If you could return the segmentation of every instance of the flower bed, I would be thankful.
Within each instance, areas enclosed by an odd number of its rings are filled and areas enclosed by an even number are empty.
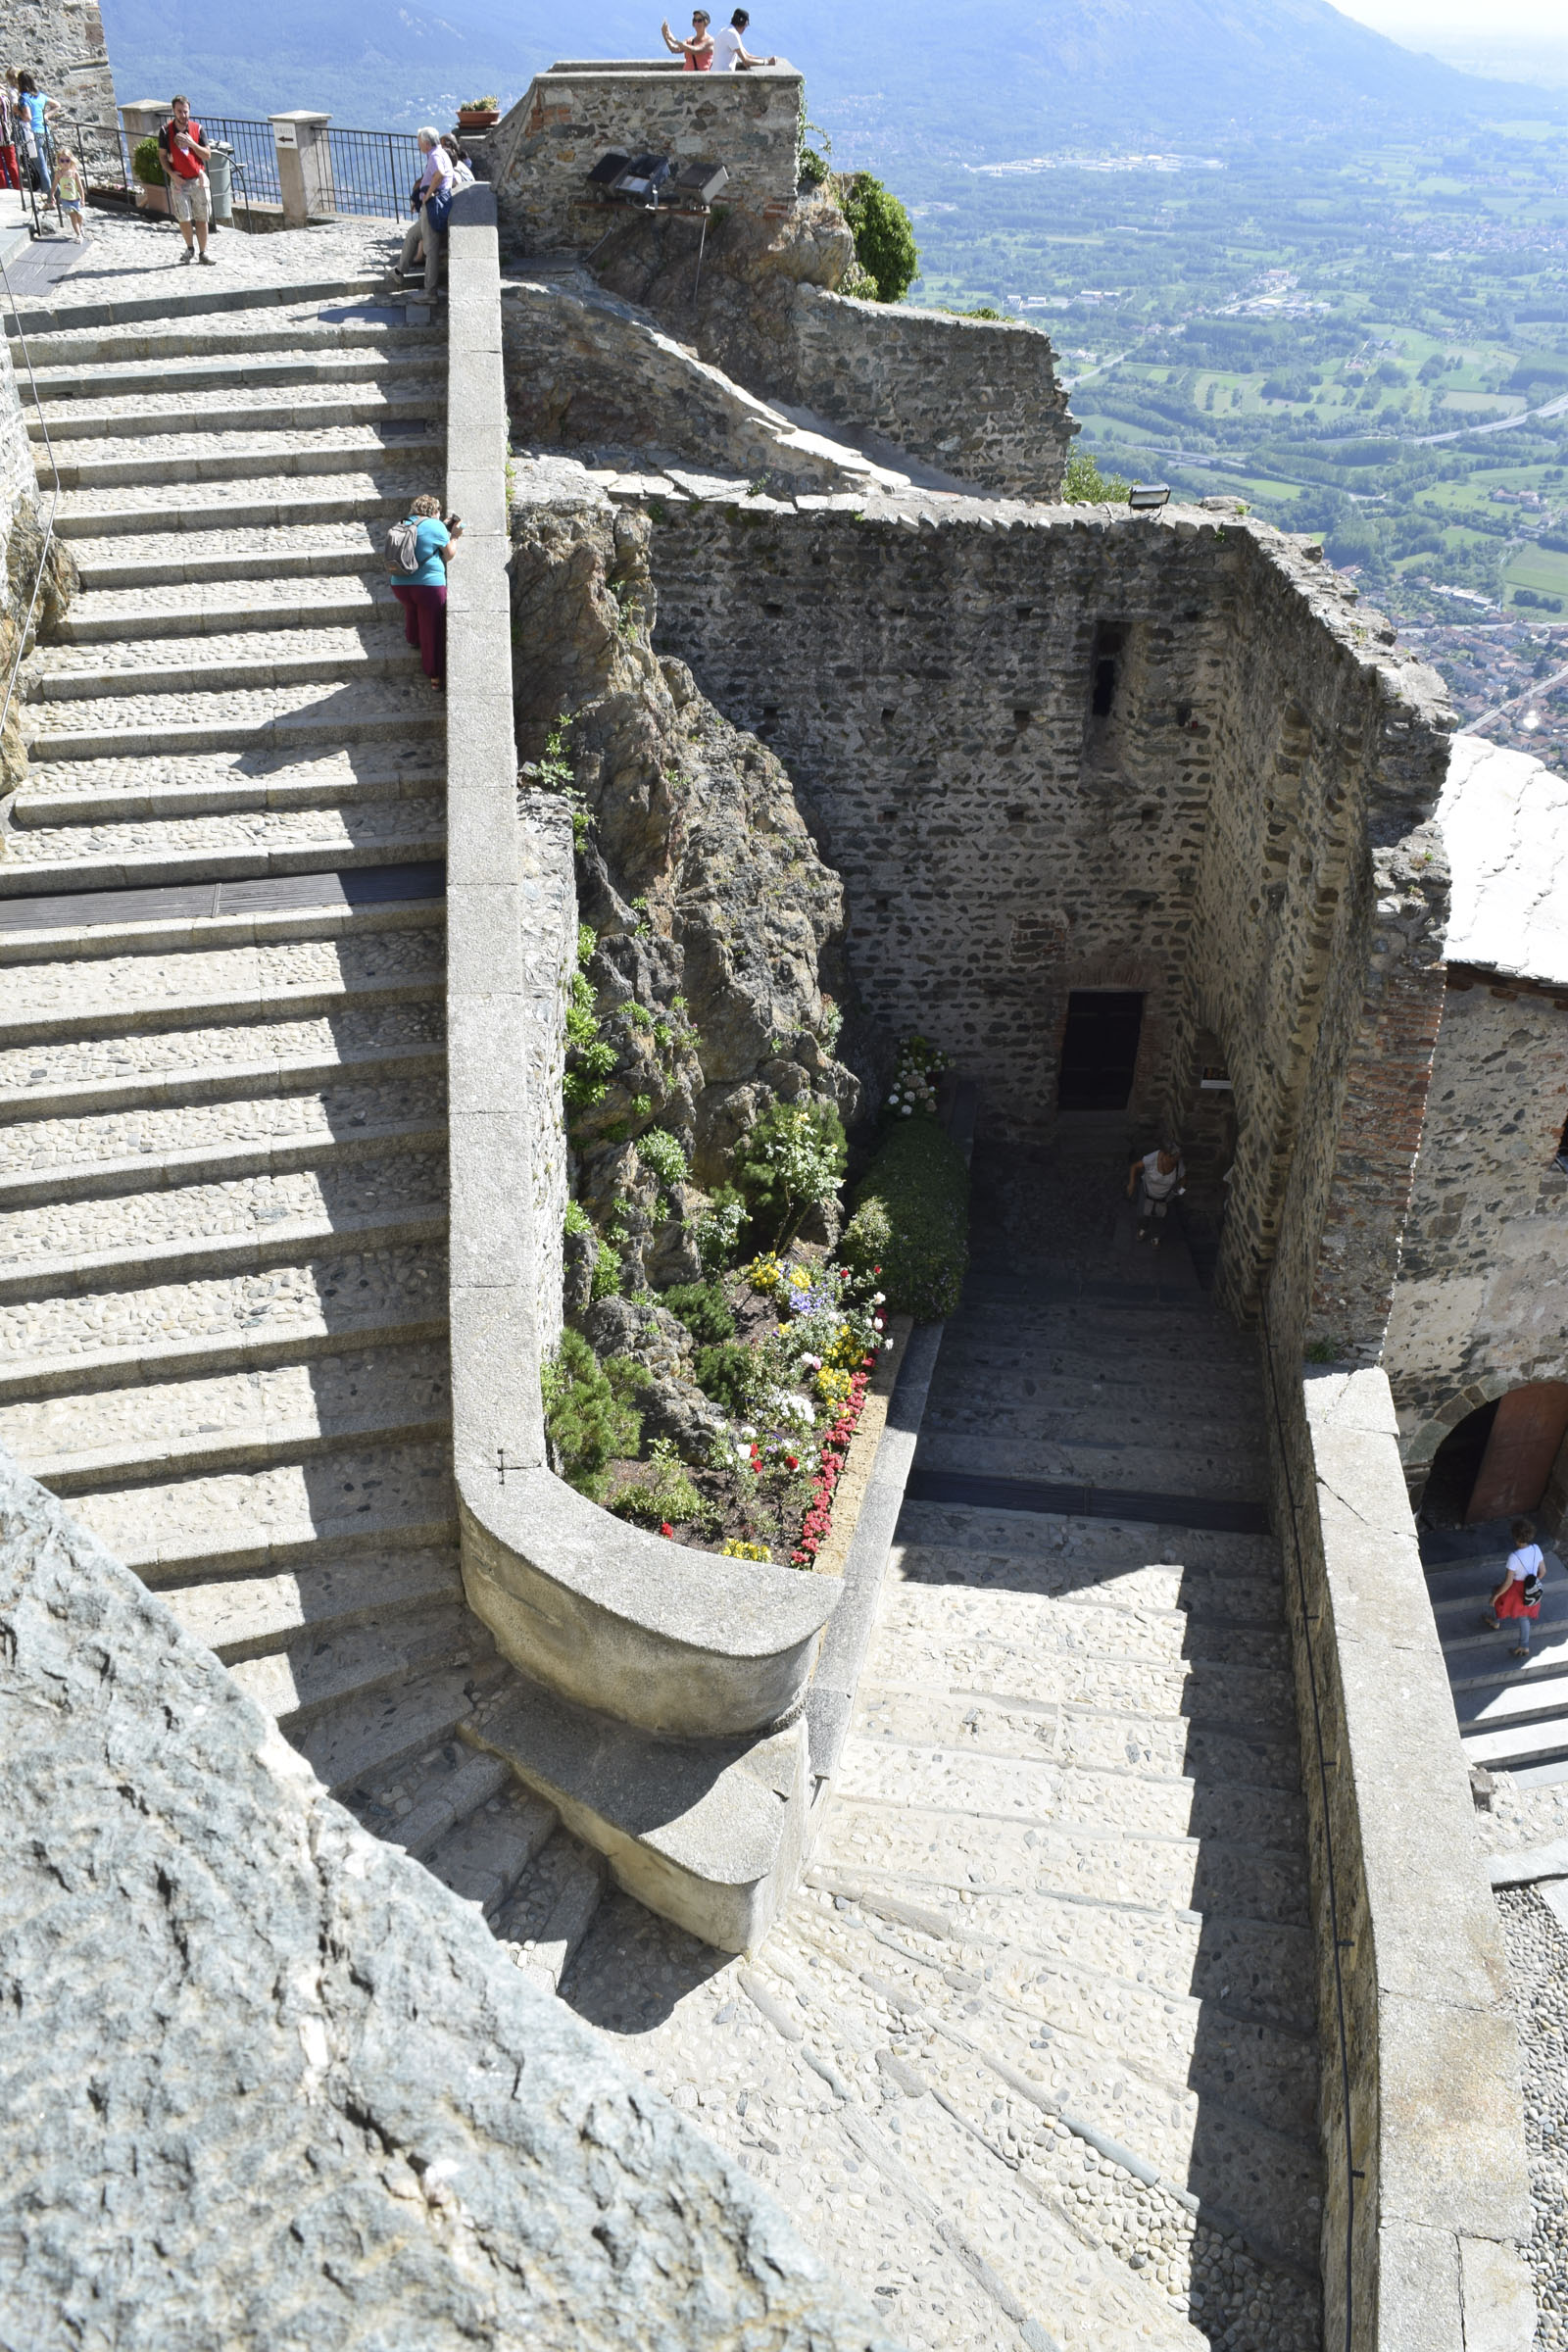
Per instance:
[[[638,1160],[680,1210],[704,1278],[624,1292],[613,1282],[615,1224],[605,1234],[573,1202],[566,1229],[579,1249],[581,1332],[568,1332],[546,1377],[547,1419],[557,1469],[611,1511],[687,1546],[814,1570],[831,1531],[836,1497],[878,1361],[892,1348],[881,1259],[864,1247],[865,1218],[854,1250],[799,1237],[814,1210],[835,1230],[844,1163],[843,1131],[818,1103],[766,1109],[734,1149],[739,1189],[700,1195],[672,1139],[654,1131],[636,1140]],[[907,1041],[881,1113],[893,1139],[907,1147],[917,1132],[937,1143],[936,1085],[945,1062],[923,1040]],[[897,1252],[903,1238],[885,1216],[882,1227]],[[737,1264],[743,1232],[752,1236],[752,1254]]]

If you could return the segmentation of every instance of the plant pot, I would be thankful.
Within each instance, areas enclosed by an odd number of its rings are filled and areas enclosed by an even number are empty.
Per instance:
[[[138,183],[135,200],[138,209],[157,214],[169,215],[168,191],[164,188],[153,188]]]
[[[476,110],[459,109],[458,122],[460,129],[481,129],[490,127],[500,120],[500,109]]]

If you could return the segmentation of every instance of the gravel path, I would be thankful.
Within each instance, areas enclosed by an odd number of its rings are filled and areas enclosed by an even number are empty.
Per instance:
[[[1568,1930],[1535,1887],[1500,1890],[1497,1898],[1508,1946],[1524,2064],[1526,2129],[1532,2186],[1533,2231],[1529,2249],[1538,2308],[1535,2352],[1568,2352]]]

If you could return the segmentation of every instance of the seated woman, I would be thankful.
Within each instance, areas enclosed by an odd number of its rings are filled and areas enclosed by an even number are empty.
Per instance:
[[[423,248],[424,291],[432,296],[438,288],[441,249],[439,230],[450,199],[455,166],[435,126],[422,126],[416,136],[426,163],[411,196],[417,216],[406,234],[401,256],[390,276],[386,291],[400,290],[404,280],[414,274],[416,255]],[[435,218],[430,218],[432,202],[436,205]]]

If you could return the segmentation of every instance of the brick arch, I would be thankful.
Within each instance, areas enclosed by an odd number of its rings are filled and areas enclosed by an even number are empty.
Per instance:
[[[1407,1473],[1414,1470],[1429,1471],[1443,1441],[1473,1412],[1496,1400],[1513,1389],[1535,1385],[1520,1378],[1517,1368],[1479,1375],[1446,1398],[1442,1406],[1411,1432],[1399,1438],[1399,1451]]]

